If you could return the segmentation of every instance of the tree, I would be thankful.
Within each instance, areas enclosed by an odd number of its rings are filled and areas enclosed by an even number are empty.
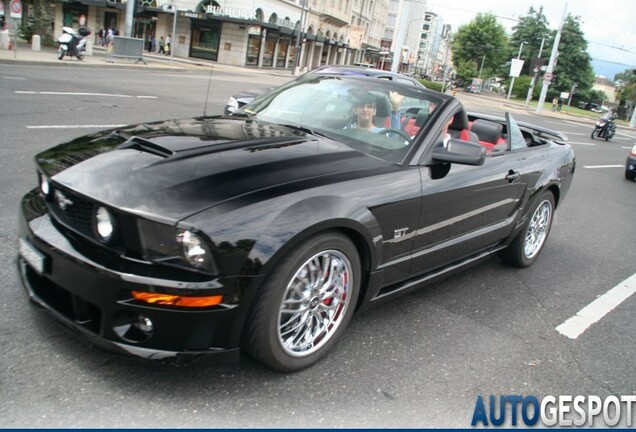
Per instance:
[[[557,96],[562,92],[570,92],[573,85],[576,83],[579,93],[585,93],[590,91],[595,81],[595,76],[591,62],[591,58],[587,51],[588,44],[580,27],[580,17],[576,16],[568,15],[563,24],[556,67],[554,70],[554,77],[550,88],[549,97]]]
[[[453,61],[460,77],[468,79],[469,68],[472,64],[472,76],[477,78],[483,62],[482,78],[491,76],[498,66],[506,61],[507,38],[505,28],[498,23],[495,15],[478,13],[472,21],[459,27],[452,44]]]
[[[530,7],[526,16],[520,17],[518,24],[512,27],[513,32],[510,38],[510,46],[508,51],[510,58],[516,58],[519,53],[519,48],[524,42],[521,58],[525,61],[521,73],[531,75],[534,73],[531,69],[532,59],[538,58],[543,42],[543,49],[541,53],[541,58],[545,60],[545,64],[547,64],[547,57],[549,57],[549,52],[550,32],[547,19],[543,12],[542,6],[536,11],[534,7]]]

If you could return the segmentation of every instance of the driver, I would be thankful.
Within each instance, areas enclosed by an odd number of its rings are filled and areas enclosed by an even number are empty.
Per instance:
[[[355,128],[364,129],[377,133],[387,128],[384,127],[377,127],[374,122],[376,113],[376,103],[375,96],[369,92],[365,92],[357,98],[355,109],[355,121],[348,127]],[[390,128],[395,129],[400,129],[400,106],[404,96],[396,92],[389,92],[389,100],[391,104],[391,117]]]

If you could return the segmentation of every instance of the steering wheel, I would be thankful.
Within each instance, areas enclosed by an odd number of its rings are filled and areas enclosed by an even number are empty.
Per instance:
[[[383,134],[385,134],[394,133],[399,135],[404,138],[409,146],[412,142],[412,138],[404,131],[400,129],[386,128],[385,128],[380,130],[376,133]]]

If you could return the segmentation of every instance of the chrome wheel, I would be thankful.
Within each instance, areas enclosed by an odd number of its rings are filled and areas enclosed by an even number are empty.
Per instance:
[[[543,200],[535,210],[530,221],[526,232],[524,246],[524,254],[527,259],[533,259],[540,251],[547,237],[551,223],[552,213],[552,203],[548,200]]]
[[[288,355],[296,357],[308,356],[323,347],[331,338],[343,322],[347,310],[350,306],[352,285],[352,265],[344,254],[335,250],[325,250],[314,255],[299,268],[289,282],[284,292],[278,316],[278,339],[283,349]]]

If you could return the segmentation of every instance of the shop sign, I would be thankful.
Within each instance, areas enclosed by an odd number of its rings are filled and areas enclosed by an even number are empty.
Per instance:
[[[248,20],[252,19],[256,19],[255,11],[247,9],[243,9],[230,7],[225,7],[208,5],[206,8],[206,13],[217,16],[225,16],[233,18],[243,19]]]
[[[290,20],[288,19],[284,19],[278,18],[277,21],[277,25],[281,27],[287,27],[293,29],[295,28],[295,24]]]
[[[252,25],[248,27],[248,34],[250,35],[254,35],[259,36],[261,32],[261,30],[260,26],[256,26]]]
[[[190,18],[202,19],[206,18],[203,15],[195,12],[185,11],[179,11],[179,16]]]

